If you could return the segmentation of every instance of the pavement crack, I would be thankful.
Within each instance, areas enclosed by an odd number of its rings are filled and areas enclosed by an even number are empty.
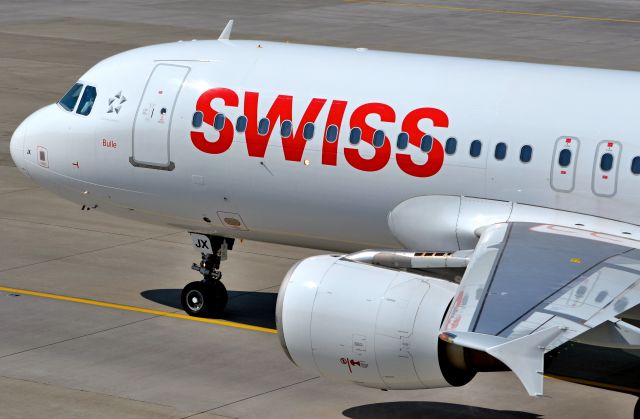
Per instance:
[[[316,376],[304,380],[293,383],[270,390],[250,396],[227,403],[214,407],[210,409],[206,410],[186,416],[180,419],[186,419],[194,417],[203,414],[209,413],[215,410],[234,404],[254,398],[258,397],[275,392],[301,384],[307,382],[320,378],[320,376]]]
[[[19,351],[13,353],[0,356],[0,359],[2,359],[24,353],[40,349],[57,345],[63,343],[106,332],[110,331],[131,325],[156,318],[161,317],[156,315],[155,316],[151,316],[141,319],[108,328],[85,334],[61,340]]]
[[[41,225],[73,230],[89,232],[93,232],[103,234],[107,234],[117,236],[136,238],[142,238],[139,236],[122,233],[118,233],[94,229],[70,226],[66,225],[50,223],[27,220],[20,219],[8,217],[0,217],[0,220],[10,221],[28,224]],[[165,236],[163,235],[155,237],[145,239],[160,239]],[[173,232],[167,235],[177,234]],[[16,192],[21,192],[19,191],[13,191]]]
[[[148,238],[144,238],[123,243],[121,243],[110,246],[85,251],[59,257],[31,263],[12,267],[1,270],[0,269],[0,273],[4,273],[28,267],[44,264],[51,262],[63,260],[82,255],[84,255],[102,251],[116,248],[122,246],[126,246],[139,243],[150,240],[163,237],[174,233],[170,234],[164,234],[160,236]]]

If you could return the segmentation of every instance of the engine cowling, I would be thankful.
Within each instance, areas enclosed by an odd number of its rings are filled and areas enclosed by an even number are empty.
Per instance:
[[[446,348],[446,343],[438,339],[441,322],[456,290],[456,285],[443,280],[356,262],[340,256],[318,256],[303,260],[292,267],[282,282],[277,301],[276,318],[281,343],[289,358],[297,365],[332,379],[351,382],[363,386],[385,389],[424,389],[466,384],[476,373],[466,369],[462,348]]]

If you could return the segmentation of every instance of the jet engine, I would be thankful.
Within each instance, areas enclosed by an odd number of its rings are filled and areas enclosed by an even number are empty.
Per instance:
[[[494,363],[471,350],[449,344],[439,338],[439,330],[447,309],[453,298],[457,285],[443,280],[359,262],[346,257],[325,255],[302,260],[292,267],[282,282],[277,301],[276,317],[281,344],[290,360],[300,367],[314,371],[328,378],[380,389],[422,389],[464,385],[472,379],[476,371],[488,369],[473,364]]]

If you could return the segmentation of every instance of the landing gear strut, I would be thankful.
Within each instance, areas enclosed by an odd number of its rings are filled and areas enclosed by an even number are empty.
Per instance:
[[[203,280],[189,283],[183,289],[181,295],[181,305],[187,314],[200,317],[221,314],[227,305],[228,297],[227,290],[221,281],[222,273],[219,269],[221,261],[226,259],[227,250],[232,250],[234,239],[192,233],[194,245],[202,251],[202,258],[200,263],[194,263],[191,268],[202,274]]]

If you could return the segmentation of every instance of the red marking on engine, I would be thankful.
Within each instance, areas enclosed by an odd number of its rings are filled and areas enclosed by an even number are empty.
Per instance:
[[[559,172],[561,173],[559,174],[564,174],[562,175],[567,174],[567,171],[563,170]]]
[[[341,359],[340,357],[340,362],[342,365],[346,365],[348,368],[350,373],[353,373],[352,367],[359,366],[357,367],[366,368],[369,366],[366,362],[362,361],[358,361],[351,359],[343,357]]]

